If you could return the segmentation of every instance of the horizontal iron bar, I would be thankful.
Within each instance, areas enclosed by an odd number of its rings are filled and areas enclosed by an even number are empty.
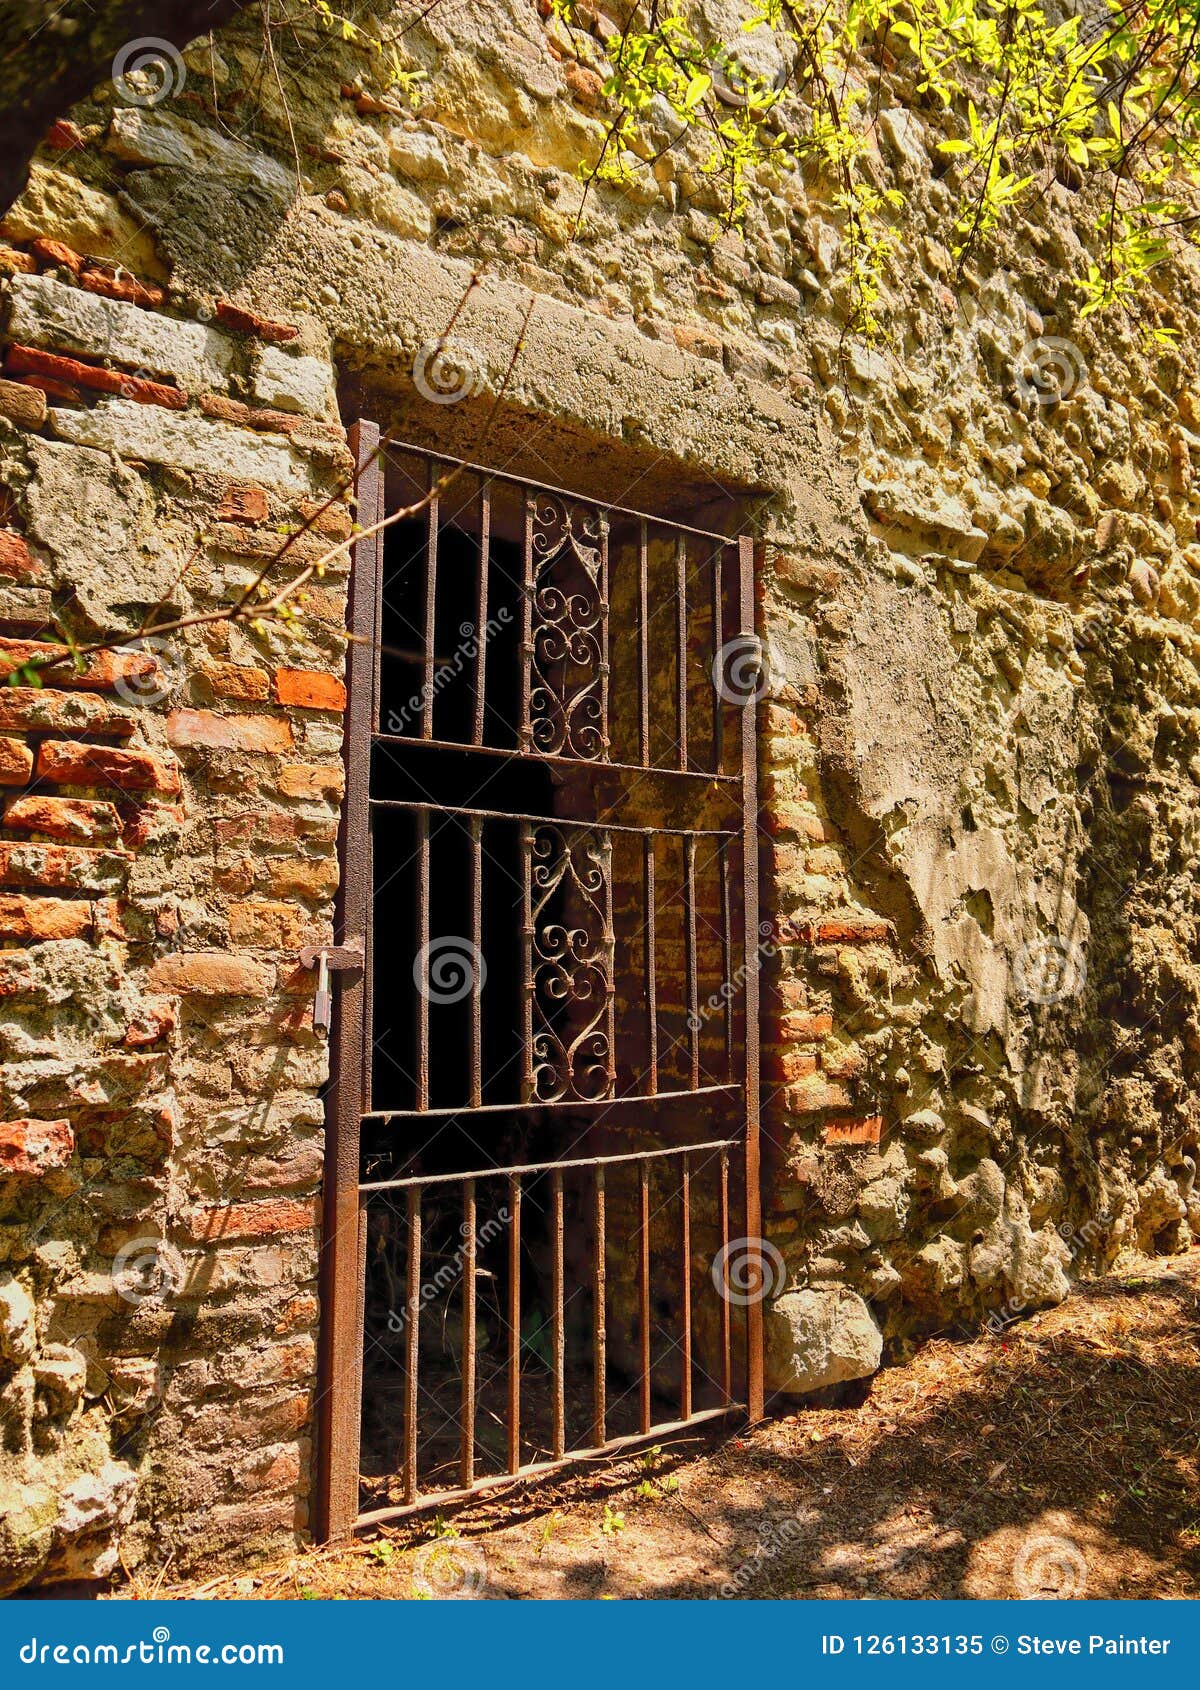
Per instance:
[[[428,1494],[411,1503],[372,1510],[357,1517],[354,1530],[362,1530],[430,1508],[470,1499],[499,1486],[537,1479],[587,1462],[609,1458],[620,1452],[631,1452],[654,1442],[675,1437],[704,1424],[746,1415],[745,1404],[731,1405],[696,1413],[687,1420],[662,1423],[649,1430],[608,1440],[601,1446],[569,1453],[560,1459],[526,1464],[513,1473],[490,1475],[477,1481],[468,1489],[461,1488]]]
[[[734,1149],[740,1146],[742,1140],[735,1138],[680,1146],[526,1165],[506,1166],[457,1173],[407,1177],[399,1180],[359,1184],[360,1194],[388,1190],[430,1186],[472,1179],[534,1175],[539,1173],[575,1169],[591,1169],[623,1163],[662,1160],[701,1152]]]
[[[569,1098],[473,1106],[465,1104],[459,1106],[422,1109],[381,1109],[365,1112],[361,1120],[385,1121],[408,1120],[419,1122],[435,1118],[452,1119],[456,1117],[520,1112],[531,1113],[543,1110],[572,1111],[635,1109],[643,1111],[648,1105],[706,1097],[731,1097],[741,1095],[744,1089],[740,1082],[730,1082],[689,1089],[593,1099]]]
[[[731,839],[739,837],[740,829],[713,829],[665,827],[641,827],[604,821],[585,820],[512,811],[489,810],[434,804],[422,801],[371,797],[371,808],[404,810],[416,814],[424,813],[451,818],[478,817],[482,819],[523,822],[556,827],[577,832],[612,833],[659,837],[675,836],[683,837]]]
[[[372,739],[377,744],[422,748],[434,751],[460,751],[473,755],[528,763],[533,762],[625,774],[660,774],[701,784],[721,784],[740,786],[742,777],[738,774],[715,773],[696,769],[681,770],[677,768],[653,764],[625,763],[556,754],[544,754],[536,751],[526,752],[513,748],[496,747],[464,741],[432,740],[376,732]]]
[[[725,535],[678,522],[670,518],[587,497],[573,491],[513,474],[491,469],[468,460],[463,460],[404,442],[388,439],[384,444],[400,455],[408,455],[447,465],[454,469],[480,475],[490,482],[503,482],[518,488],[542,492],[566,499],[573,504],[584,505],[596,510],[646,521],[663,528],[718,542],[723,546],[736,546],[740,537]]]

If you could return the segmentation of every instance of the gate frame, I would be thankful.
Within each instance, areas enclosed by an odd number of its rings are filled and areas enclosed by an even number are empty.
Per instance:
[[[334,997],[325,1103],[326,1131],[320,1270],[315,1537],[335,1542],[397,1509],[360,1513],[360,1466],[367,1210],[360,1193],[360,1135],[371,1050],[370,774],[372,742],[377,718],[379,612],[384,532],[376,530],[353,541],[348,608],[347,699],[343,747],[345,785],[338,839],[340,881],[335,918],[335,942],[362,955],[363,966],[348,968]],[[758,733],[756,691],[740,707],[744,1047],[742,1092],[745,1243],[744,1261],[750,1298],[746,1305],[746,1412],[749,1424],[762,1420],[764,1407],[760,1142]],[[355,466],[357,525],[370,529],[385,518],[385,478],[381,469],[382,448],[391,441],[373,421],[361,418],[347,431]],[[738,564],[738,628],[732,637],[758,647],[755,619],[756,546],[751,536],[736,537]],[[728,1414],[728,1409],[706,1412],[604,1445],[614,1460],[627,1449]],[[599,1452],[578,1450],[558,1464],[540,1464],[522,1479],[552,1473]],[[593,505],[586,496],[515,478],[526,485]]]

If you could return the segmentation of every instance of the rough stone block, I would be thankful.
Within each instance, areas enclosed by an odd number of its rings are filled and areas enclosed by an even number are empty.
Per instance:
[[[328,364],[315,358],[295,354],[267,345],[260,352],[254,371],[253,390],[255,398],[268,408],[323,418],[329,413],[334,374]]]
[[[265,190],[274,197],[291,198],[295,188],[295,174],[279,162],[241,142],[169,112],[127,106],[114,111],[105,147],[119,158],[134,164],[171,166],[200,174],[213,175]]]
[[[870,1376],[879,1368],[882,1357],[882,1335],[865,1301],[855,1293],[841,1289],[807,1289],[788,1292],[769,1305],[765,1312],[766,1383],[768,1390],[793,1395],[804,1395],[837,1383]]]
[[[108,299],[43,277],[14,277],[12,310],[9,331],[15,340],[105,357],[160,376],[173,375],[185,389],[225,388],[233,359],[232,346],[227,337],[205,325],[168,319],[119,300]]]
[[[255,948],[277,950],[296,950],[320,937],[319,931],[308,913],[289,903],[265,901],[259,902],[249,901],[232,904],[229,913],[229,928],[232,942]]]
[[[198,473],[266,483],[294,493],[311,493],[317,490],[318,476],[302,455],[283,442],[265,438],[229,424],[191,413],[172,413],[120,399],[103,399],[90,411],[74,411],[52,407],[49,414],[54,432],[62,439],[112,452],[127,459],[138,459]]]
[[[36,388],[20,383],[0,379],[0,413],[19,426],[31,429],[39,429],[44,425],[47,415],[46,395]]]

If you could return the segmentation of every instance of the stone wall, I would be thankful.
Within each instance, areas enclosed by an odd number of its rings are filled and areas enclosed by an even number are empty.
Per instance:
[[[129,647],[151,605],[202,613],[244,590],[289,526],[312,521],[289,555],[301,566],[346,534],[344,420],[364,406],[425,442],[674,515],[741,509],[767,540],[761,611],[772,685],[762,705],[768,1237],[781,1256],[768,1323],[772,1384],[795,1393],[867,1372],[917,1334],[1061,1298],[1072,1275],[1131,1246],[1172,1249],[1190,1238],[1197,1131],[1196,790],[1198,527],[1197,269],[1189,256],[1159,275],[1146,311],[1182,339],[1143,346],[1125,317],[1079,320],[1070,281],[1086,266],[1096,191],[1048,178],[1028,212],[956,277],[944,243],[955,203],[925,129],[902,110],[903,67],[862,66],[877,88],[879,169],[905,186],[905,244],[884,298],[885,339],[869,348],[844,334],[849,298],[825,187],[798,174],[764,183],[741,232],[726,228],[698,137],[650,134],[656,161],[626,190],[582,190],[576,168],[602,136],[598,76],[563,30],[523,0],[444,0],[404,40],[428,75],[415,112],[371,92],[371,60],[339,40],[278,30],[272,69],[255,12],[188,52],[162,101],[107,87],[55,128],[4,228],[2,621],[15,660],[47,635],[52,609],[79,642],[116,629]],[[328,931],[335,886],[345,557],[335,557],[292,630],[203,625],[6,693],[0,730],[4,1102],[0,1132],[0,1339],[8,1582],[110,1570],[120,1535],[127,1565],[276,1540],[306,1528],[316,1319],[314,1223],[325,1067],[297,949]],[[436,343],[453,316],[461,402],[429,387]],[[171,1284],[170,1296],[143,1297],[127,1263]],[[1029,368],[1065,359],[1051,392]]]

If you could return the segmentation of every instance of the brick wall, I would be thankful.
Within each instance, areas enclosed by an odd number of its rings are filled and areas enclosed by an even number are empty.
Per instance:
[[[159,621],[202,618],[230,603],[263,568],[271,591],[350,534],[348,503],[336,493],[351,466],[332,400],[329,362],[296,348],[297,331],[216,300],[201,316],[160,286],[57,241],[32,237],[0,254],[8,276],[0,428],[8,488],[0,533],[0,673],[112,636],[117,649],[39,671],[43,684],[0,687],[0,1039],[5,1057],[0,1118],[0,1350],[3,1354],[4,1482],[32,1487],[0,1533],[5,1583],[107,1573],[122,1535],[127,1557],[266,1540],[306,1527],[310,1467],[324,1050],[310,1029],[311,976],[298,967],[298,948],[330,934],[335,886],[346,551],[321,568],[290,629],[205,622],[137,644],[138,627],[160,595]],[[114,481],[143,524],[104,536],[89,580],[114,572],[114,593],[84,604],[68,571],[72,527]],[[157,551],[153,597],[136,563]],[[271,565],[287,535],[308,523],[283,560]]]

